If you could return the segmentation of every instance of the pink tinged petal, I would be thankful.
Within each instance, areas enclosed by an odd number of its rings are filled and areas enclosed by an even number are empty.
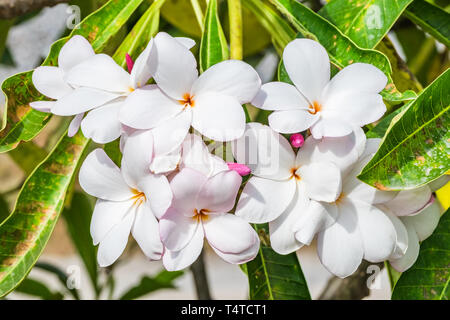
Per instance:
[[[266,110],[275,110],[280,111],[285,110],[304,109],[308,109],[309,104],[297,89],[296,87],[290,84],[282,82],[271,82],[262,85],[260,90],[251,103],[255,106],[261,109]]]
[[[103,149],[98,148],[93,151],[87,156],[80,169],[79,178],[80,184],[84,191],[93,196],[101,199],[115,201],[121,201],[129,199],[134,195],[131,191],[130,187],[126,184],[118,167],[114,163],[106,154]]]
[[[402,221],[406,221],[409,225],[413,226],[417,234],[419,240],[422,241],[426,239],[433,233],[437,226],[440,218],[442,209],[440,204],[436,199],[432,204],[427,207],[418,214],[413,216],[409,216],[401,217]]]
[[[408,235],[407,230],[403,222],[384,205],[377,205],[386,215],[391,221],[395,229],[396,235],[396,242],[395,247],[388,260],[393,260],[401,258],[406,252],[408,245]]]
[[[232,97],[242,104],[250,102],[257,94],[261,86],[261,81],[256,71],[248,64],[242,61],[236,60],[227,60],[214,65],[201,74],[197,81],[194,84],[191,92],[193,96],[201,95],[213,92],[224,96],[228,96]]]
[[[160,260],[163,253],[163,246],[159,234],[159,226],[158,222],[153,214],[151,210],[146,203],[142,203],[136,210],[136,215],[134,223],[131,231],[134,238],[148,259],[153,260]]]
[[[398,216],[404,216],[416,214],[418,213],[428,205],[432,196],[431,190],[428,186],[425,186],[411,190],[407,190],[401,191],[391,200],[385,204],[392,212]]]
[[[348,135],[352,133],[353,129],[352,125],[344,119],[343,121],[342,117],[330,118],[322,118],[311,126],[311,130],[312,136],[316,139],[320,139],[323,137],[342,137]]]
[[[175,116],[161,123],[152,129],[153,134],[154,138],[154,151],[155,155],[163,155],[172,152],[180,147],[189,131],[190,126],[192,121],[192,114],[190,110],[186,110],[179,113]]]
[[[364,249],[364,259],[370,262],[381,262],[389,258],[396,248],[397,236],[396,230],[391,220],[385,213],[376,207],[366,203],[358,201],[354,201],[345,204],[346,211],[345,214],[350,210],[354,211],[358,217],[358,224]]]
[[[167,271],[176,271],[184,269],[188,267],[197,260],[203,248],[204,238],[204,232],[202,227],[198,227],[192,238],[186,247],[181,250],[177,251],[171,251],[166,248],[163,257],[163,264]]]
[[[113,228],[122,222],[124,218],[132,209],[133,204],[134,200],[117,201],[113,201],[98,199],[95,206],[92,216],[90,227],[90,233],[92,237],[94,246],[102,241]]]
[[[147,199],[149,206],[156,217],[159,218],[163,216],[171,204],[173,196],[172,191],[170,185],[166,176],[164,175],[149,174],[140,178],[137,183],[137,188],[144,193]]]
[[[57,115],[66,116],[74,115],[88,111],[95,108],[103,105],[114,100],[120,96],[117,94],[91,88],[81,87],[74,90],[70,93],[59,99],[52,108],[51,112]]]
[[[324,230],[334,224],[338,215],[338,207],[334,204],[328,204],[324,202],[319,202],[312,200],[307,208],[302,208],[301,214],[297,221],[294,220],[292,229],[295,233],[295,239],[299,242],[308,245],[310,245],[316,234]]]
[[[232,149],[233,155],[237,162],[246,164],[252,171],[253,175],[265,178],[279,180],[284,180],[289,179],[292,175],[292,170],[295,166],[295,154],[287,139],[271,130],[268,126],[265,126],[258,123],[250,123],[246,125],[246,130],[243,136],[232,144]]]
[[[328,228],[318,234],[317,249],[320,260],[327,270],[333,274],[341,278],[345,278],[355,272],[362,260],[364,254],[364,250],[360,232],[358,226],[358,218],[353,209],[345,206],[339,206],[339,216],[335,223]]]
[[[150,165],[150,169],[152,173],[159,174],[164,174],[176,170],[181,160],[181,146],[177,149],[167,154],[161,155],[155,155]]]
[[[236,208],[236,215],[251,223],[265,223],[273,220],[277,218],[283,213],[293,200],[296,189],[296,183],[294,179],[286,181],[278,181],[266,179],[254,176],[249,179],[243,190]]]
[[[205,233],[205,237],[210,245],[223,253],[227,253],[236,254],[245,251],[254,245],[259,239],[255,231],[248,222],[232,214],[225,213],[227,214],[209,215],[202,219],[203,228]]]
[[[36,110],[42,112],[49,113],[53,107],[55,103],[55,101],[33,101],[35,102],[30,102],[29,106]]]
[[[75,66],[66,74],[66,81],[73,86],[81,86],[119,93],[128,93],[132,85],[129,74],[123,69],[109,56],[105,54],[97,54]]]
[[[45,66],[40,66],[34,70],[32,76],[32,80],[33,84],[38,91],[44,95],[50,98],[55,99],[59,99],[68,94],[73,90],[66,82],[64,79],[64,73],[61,68]]]
[[[195,39],[194,41],[193,39],[186,37],[175,37],[176,40],[188,49],[190,49],[196,45]]]
[[[127,214],[121,222],[111,229],[105,237],[100,243],[97,254],[97,259],[100,267],[106,267],[114,263],[120,256],[123,252],[126,247],[131,228],[134,220],[134,214]]]
[[[302,94],[312,103],[320,99],[324,88],[330,79],[330,63],[328,55],[324,47],[315,41],[307,39],[297,39],[290,42],[284,49],[283,58],[285,68],[291,80]]]
[[[134,62],[131,57],[127,52],[125,56],[128,72],[131,73],[134,65]]]
[[[144,51],[140,54],[136,60],[132,65],[131,72],[129,67],[130,74],[132,83],[134,88],[142,87],[146,85],[148,81],[154,74],[156,72],[157,60],[156,50],[154,50],[154,41],[155,40],[151,39]]]
[[[69,125],[68,131],[68,135],[69,137],[73,137],[78,131],[81,125],[84,115],[84,113],[79,113],[81,114],[77,114],[72,120]]]
[[[171,207],[166,213],[159,221],[160,230],[160,234],[161,240],[166,248],[172,251],[177,251],[181,250],[187,246],[193,238],[198,228],[202,228],[196,217],[191,217],[187,216]]]
[[[276,111],[271,114],[268,119],[270,127],[274,130],[280,133],[287,134],[291,134],[304,131],[308,129],[316,123],[320,118],[320,113],[312,114],[306,110],[289,110],[285,111]]]
[[[232,163],[230,162],[226,164],[230,170],[232,170],[236,172],[241,176],[246,176],[250,174],[251,173],[251,169],[245,165],[244,164],[236,163]]]
[[[180,168],[187,168],[194,169],[199,172],[203,173],[205,176],[209,176],[212,171],[213,162],[211,155],[208,150],[201,137],[197,135],[193,134],[189,134],[185,139],[182,144],[182,160]]]
[[[58,66],[66,72],[70,70],[73,67],[82,62],[95,55],[95,53],[91,45],[88,40],[83,37],[79,35],[75,35],[67,41],[61,49],[58,56]]]
[[[229,253],[223,252],[213,246],[211,246],[215,253],[225,261],[232,264],[242,264],[250,261],[254,259],[258,253],[259,251],[260,244],[259,239],[255,231],[254,236],[254,241],[252,246],[245,250],[241,252],[237,253]]]
[[[400,272],[403,272],[410,268],[416,261],[419,255],[420,246],[418,237],[413,226],[406,222],[405,225],[408,235],[408,245],[407,249],[405,253],[401,258],[397,259],[391,259],[390,264],[394,269]]]
[[[196,208],[196,200],[197,196],[201,189],[203,185],[207,180],[207,176],[198,171],[190,168],[184,168],[171,180],[170,184],[173,194],[173,198],[172,207],[180,212],[185,215],[192,217]]]
[[[132,92],[127,98],[121,111],[120,110],[119,118],[122,123],[130,127],[137,129],[149,129],[161,124],[163,125],[166,121],[174,117],[182,111],[183,107],[178,101],[172,99],[166,95],[155,85],[149,85]]]
[[[196,208],[199,210],[206,209],[212,212],[229,212],[234,206],[236,198],[242,179],[240,175],[234,171],[223,171],[209,178],[202,186],[197,196],[196,203]]]
[[[295,193],[293,199],[289,205],[279,217],[269,223],[270,238],[271,246],[275,252],[285,255],[296,251],[302,247],[303,243],[299,242],[295,237],[295,231],[293,227],[297,221],[301,218],[302,213],[307,209],[310,201],[306,196],[302,187],[300,187]]]
[[[298,133],[291,135],[289,140],[290,140],[291,145],[296,148],[299,148],[303,146],[304,142],[304,138],[302,134]]]
[[[159,32],[154,38],[158,64],[154,76],[154,78],[159,87],[168,95],[174,99],[178,100],[182,100],[184,94],[191,92],[192,85],[198,77],[197,64],[196,60],[193,54],[182,44],[165,32]]]
[[[337,166],[330,162],[315,162],[300,167],[295,173],[300,177],[300,183],[304,184],[306,194],[312,199],[317,201],[334,202],[342,192],[342,184],[340,171]]]
[[[239,138],[244,134],[245,128],[245,113],[240,103],[233,97],[217,93],[205,93],[194,97],[195,104],[192,110],[193,114],[192,121],[192,126],[203,135],[216,141],[231,141]]]

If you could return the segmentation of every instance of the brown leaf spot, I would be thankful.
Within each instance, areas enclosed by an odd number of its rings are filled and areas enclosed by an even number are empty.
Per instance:
[[[384,191],[388,191],[391,190],[391,189],[385,186],[380,182],[378,181],[379,182],[375,182],[374,185],[377,189]]]
[[[416,156],[416,160],[417,160],[423,164],[424,162],[425,164],[425,158],[422,156]]]

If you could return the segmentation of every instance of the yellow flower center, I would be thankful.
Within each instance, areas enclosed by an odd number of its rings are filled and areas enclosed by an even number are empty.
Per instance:
[[[322,106],[316,101],[314,101],[312,105],[309,105],[308,110],[309,113],[314,115],[316,114],[322,110]]]

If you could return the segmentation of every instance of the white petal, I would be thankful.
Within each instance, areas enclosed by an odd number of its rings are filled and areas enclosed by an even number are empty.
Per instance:
[[[73,137],[78,131],[81,125],[84,115],[84,113],[79,113],[81,114],[77,114],[72,120],[69,125],[68,131],[68,135],[69,137]],[[83,133],[85,136],[87,135]]]
[[[307,208],[300,208],[303,210],[298,210],[299,215],[298,219],[291,224],[291,228],[295,233],[295,239],[301,243],[308,245],[310,245],[315,235],[319,232],[324,230],[330,226],[336,221],[338,214],[338,210],[336,205],[312,200]]]
[[[101,242],[98,248],[97,256],[98,262],[101,267],[106,267],[114,263],[120,256],[123,252],[126,247],[131,228],[134,220],[134,214],[128,214],[120,223],[113,227]]]
[[[196,218],[186,216],[181,212],[179,212],[171,207],[166,213],[159,221],[160,229],[160,234],[161,240],[166,248],[172,251],[177,251],[181,250],[187,246],[192,239],[197,229],[202,227],[198,222]]]
[[[166,248],[163,258],[163,263],[165,268],[169,271],[174,271],[181,270],[186,268],[196,261],[201,252],[203,248],[204,236],[203,228],[199,227],[196,231],[188,245],[179,251],[171,251]]]
[[[114,163],[106,154],[103,149],[98,148],[93,151],[87,156],[80,169],[79,180],[81,186],[89,195],[106,200],[119,201],[130,199],[133,195],[130,188],[125,182],[119,168]]]
[[[213,169],[213,163],[211,155],[208,150],[201,137],[197,135],[193,134],[189,134],[184,141],[182,145],[182,162],[179,168],[190,168],[202,173],[206,176],[210,176]]]
[[[419,188],[408,190],[401,191],[391,200],[385,204],[392,212],[398,216],[405,216],[415,214],[422,210],[429,202],[432,195],[430,188],[428,186],[424,186]]]
[[[165,213],[171,204],[173,195],[170,185],[166,176],[164,175],[149,174],[144,177],[138,180],[137,189],[145,193],[148,203],[154,215],[158,218],[162,217]]]
[[[281,215],[292,202],[296,188],[296,183],[294,179],[286,181],[278,181],[257,177],[251,177],[246,184],[243,190],[236,208],[236,215],[241,217],[248,222],[257,223],[263,223],[272,221]]]
[[[403,272],[410,268],[416,261],[418,257],[420,248],[419,241],[418,237],[415,231],[413,226],[408,223],[404,223],[408,233],[408,246],[405,254],[401,258],[397,259],[391,259],[390,262],[391,266],[396,270],[400,272]]]
[[[297,241],[293,227],[309,204],[309,200],[305,195],[303,187],[298,189],[295,193],[293,200],[281,215],[269,223],[270,240],[273,250],[280,254],[288,254],[298,250],[303,246],[303,243]]]
[[[100,107],[90,111],[81,123],[81,128],[85,137],[90,138],[95,142],[102,144],[111,142],[118,138],[121,134],[121,125],[118,116],[120,108],[123,104],[123,100],[119,99],[108,103]]]
[[[355,272],[362,260],[364,254],[364,250],[358,225],[358,219],[354,210],[346,210],[339,207],[339,216],[335,223],[328,228],[318,234],[317,248],[319,257],[322,263],[328,271],[339,277],[343,278],[348,276]]]
[[[342,117],[329,118],[325,118],[321,117],[321,119],[313,124],[311,128],[311,133],[315,139],[320,139],[323,137],[342,137],[347,135],[351,133],[353,129],[351,124],[346,121],[346,119]]]
[[[159,224],[148,205],[145,203],[139,206],[136,211],[136,215],[134,223],[131,231],[134,238],[139,245],[142,250],[147,257],[152,260],[158,260],[161,258],[163,251],[163,246],[160,239],[159,232]]]
[[[439,222],[441,210],[441,206],[437,200],[434,200],[432,204],[427,207],[422,211],[418,214],[413,216],[407,216],[402,218],[402,221],[407,221],[407,223],[413,226],[417,234],[419,240],[422,241],[429,237],[433,232],[436,228]]]
[[[205,236],[211,246],[224,253],[240,253],[252,247],[259,239],[255,231],[248,222],[232,214],[220,214],[218,215],[209,215],[205,218],[202,217]]]
[[[195,97],[195,105],[192,109],[193,114],[192,121],[192,126],[203,135],[211,139],[218,141],[229,141],[237,139],[243,135],[245,128],[245,113],[240,103],[234,97],[216,93],[205,93]]]
[[[150,78],[153,76],[156,71],[157,58],[156,51],[157,50],[153,50],[154,42],[152,38],[145,49],[138,57],[135,61],[130,75],[132,84],[134,88],[139,88],[145,86]]]
[[[377,205],[386,215],[391,221],[395,229],[396,233],[396,243],[395,248],[391,255],[390,254],[389,260],[401,258],[406,252],[408,245],[408,234],[405,226],[403,222],[384,205]]]
[[[181,161],[181,147],[177,147],[179,148],[167,154],[159,155],[155,155],[150,165],[150,169],[153,173],[158,174],[165,174],[173,171],[177,168]]]
[[[318,113],[314,115],[306,110],[301,109],[301,110],[276,111],[271,114],[268,119],[270,127],[274,130],[280,133],[287,134],[291,134],[300,132],[304,131],[308,129],[316,123],[320,118],[320,114]]]
[[[226,60],[212,66],[202,73],[198,79],[194,84],[191,92],[194,96],[198,95],[202,95],[206,93],[217,93],[226,96],[230,96],[236,99],[241,104],[250,102],[257,94],[261,86],[261,81],[256,71],[248,64],[242,61],[236,60]]]
[[[158,125],[152,129],[154,140],[154,151],[155,155],[161,155],[169,153],[179,148],[188,133],[192,120],[192,113],[187,110],[179,113],[175,116],[166,120]]]
[[[200,172],[190,168],[184,168],[171,180],[170,184],[173,194],[173,198],[172,207],[179,211],[185,215],[193,216],[196,208],[196,201],[197,195],[200,191],[203,184],[207,181],[207,177]]]
[[[247,165],[251,170],[253,175],[270,179],[283,180],[289,179],[292,175],[292,169],[295,168],[295,154],[288,140],[281,135],[277,134],[267,126],[257,123],[247,123],[246,130],[243,136],[232,144],[232,151],[235,159],[240,163]]]
[[[90,43],[83,37],[79,35],[75,35],[67,41],[61,49],[58,56],[58,66],[67,72],[74,66],[91,57],[94,56],[95,53]]]
[[[242,179],[238,173],[234,171],[223,171],[209,178],[202,186],[197,196],[196,203],[196,207],[198,210],[207,209],[212,212],[217,212],[222,213],[230,211],[234,207],[235,201]]]
[[[311,103],[320,99],[322,91],[330,79],[330,63],[328,55],[324,47],[315,41],[307,39],[296,39],[289,43],[284,50],[283,59],[286,70],[291,80],[303,95],[307,97]]]
[[[197,63],[193,54],[182,44],[165,32],[159,32],[154,39],[157,52],[158,65],[155,73],[154,78],[159,87],[168,95],[174,99],[179,100],[183,100],[183,95],[191,92],[192,85],[198,76]]]
[[[179,102],[172,99],[166,95],[155,85],[149,85],[132,92],[127,98],[119,115],[120,121],[127,126],[137,129],[147,129],[152,128],[160,124],[164,124],[164,122],[180,113],[184,107]]]
[[[300,177],[300,183],[305,183],[305,191],[310,198],[317,201],[334,202],[341,193],[342,188],[340,171],[338,167],[331,162],[315,162],[300,167],[297,171]]]
[[[439,178],[436,179],[428,184],[429,188],[434,192],[440,189],[446,185],[450,180],[450,175],[446,174],[445,174]]]
[[[175,37],[176,40],[183,45],[188,49],[190,49],[196,45],[195,39],[194,41],[193,39],[186,37]]]
[[[29,103],[30,107],[38,111],[47,113],[51,112],[51,110],[55,103],[55,101],[35,101]]]
[[[73,67],[66,75],[66,81],[73,86],[80,86],[98,89],[113,92],[124,93],[129,92],[131,86],[130,75],[123,69],[109,56],[105,54],[97,54]]]
[[[258,253],[260,244],[259,238],[255,232],[254,234],[255,239],[252,246],[245,250],[241,252],[237,253],[226,253],[221,251],[213,246],[211,246],[214,251],[215,251],[217,255],[227,262],[233,264],[240,264],[248,262],[254,259]]]
[[[309,104],[296,88],[296,87],[290,84],[282,82],[271,82],[263,85],[258,93],[252,101],[252,104],[257,107],[264,110],[281,110],[304,109],[308,108]]]
[[[58,100],[55,104],[51,110],[51,112],[57,115],[65,116],[74,115],[85,112],[102,105],[115,99],[120,96],[117,94],[108,92],[96,89],[82,87],[71,91],[71,92]]]
[[[98,199],[95,206],[92,216],[90,227],[90,233],[92,237],[94,246],[103,240],[110,230],[112,230],[117,224],[121,223],[127,213],[132,209],[133,201],[128,200],[122,201],[110,201],[106,200]]]
[[[40,66],[35,69],[32,75],[32,80],[33,84],[38,91],[44,95],[50,98],[55,99],[59,99],[65,95],[70,93],[73,89],[65,82],[64,77],[64,73],[61,68],[46,66]]]

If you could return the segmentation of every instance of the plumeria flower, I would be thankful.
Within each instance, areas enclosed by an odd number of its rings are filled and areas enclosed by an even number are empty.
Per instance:
[[[39,101],[31,102],[30,106],[38,111],[47,112],[52,112],[58,100],[73,93],[74,87],[67,83],[65,79],[66,74],[74,67],[84,61],[94,56],[95,52],[89,42],[81,36],[75,34],[60,50],[58,60],[58,67],[52,66],[39,66],[33,73],[32,78],[33,84],[39,92],[50,98],[57,100],[57,101]],[[77,133],[81,124],[85,112],[71,114],[75,116],[69,125],[68,134],[71,137]]]
[[[66,73],[64,78],[67,83],[76,89],[60,98],[54,105],[51,112],[57,115],[66,116],[87,112],[91,110],[81,123],[81,128],[84,135],[98,143],[107,143],[116,139],[122,134],[122,127],[118,118],[118,113],[129,94],[145,86],[156,70],[156,54],[152,39],[133,64],[130,74],[121,67],[109,56],[105,54],[94,55],[73,67]],[[196,43],[192,40],[183,37],[178,43],[192,47]]]
[[[120,170],[110,159],[102,149],[95,149],[85,160],[80,170],[79,180],[82,188],[89,194],[98,198],[93,214],[91,225],[91,234],[95,245],[99,244],[98,253],[98,260],[100,267],[108,266],[115,262],[125,249],[130,231],[146,256],[152,260],[159,260],[163,252],[163,246],[160,240],[159,229],[157,218],[162,216],[170,205],[172,198],[172,192],[166,176],[152,174],[149,169],[150,163],[152,158],[150,140],[146,135],[152,133],[144,132],[129,136],[125,145]]]
[[[168,139],[176,133],[182,140],[187,133],[191,125],[204,136],[217,141],[228,141],[239,138],[243,134],[245,127],[245,114],[241,105],[251,101],[259,90],[261,82],[257,72],[249,65],[239,60],[227,60],[213,66],[198,77],[197,63],[193,54],[186,48],[166,33],[161,32],[156,35],[154,42],[158,61],[154,78],[157,86],[148,86],[132,93],[127,100],[119,115],[121,123],[137,129],[150,129],[162,123],[166,129]]]
[[[165,215],[160,220],[160,234],[166,250],[163,257],[163,262],[166,269],[170,271],[183,269],[192,264],[198,257],[201,252],[205,238],[213,249],[221,258],[230,263],[239,264],[252,260],[256,255],[259,249],[259,240],[258,236],[250,224],[234,214],[227,213],[234,207],[235,200],[242,178],[234,171],[223,171],[210,177],[196,170],[189,168],[184,168],[174,176],[170,183],[174,196],[172,204]]]
[[[340,137],[351,133],[354,125],[360,127],[378,120],[385,113],[386,108],[379,93],[386,85],[387,79],[383,72],[370,64],[358,63],[351,64],[340,71],[330,81],[330,61],[325,48],[315,41],[307,39],[296,39],[289,43],[284,50],[283,61],[287,72],[294,85],[281,82],[271,82],[263,85],[261,90],[252,102],[255,106],[265,110],[275,110],[269,117],[270,127],[277,132],[289,134],[300,132],[310,128],[312,135],[317,139],[324,137]]]

